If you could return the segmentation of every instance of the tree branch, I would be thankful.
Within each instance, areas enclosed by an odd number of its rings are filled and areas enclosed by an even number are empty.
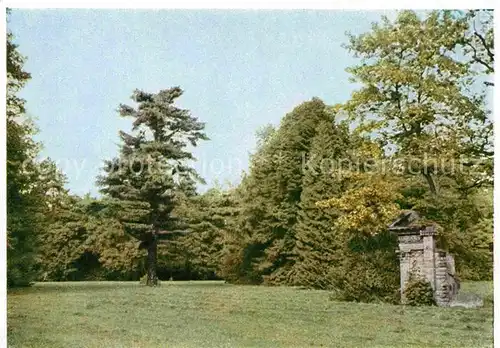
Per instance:
[[[494,54],[489,48],[485,38],[478,32],[477,32],[474,27],[474,35],[479,38],[479,39],[483,45],[488,55],[493,62],[494,60]]]
[[[493,73],[494,71],[492,67],[486,62],[480,58],[478,57],[476,48],[470,43],[468,41],[467,44],[473,51],[473,60],[478,63],[486,67],[488,73]]]

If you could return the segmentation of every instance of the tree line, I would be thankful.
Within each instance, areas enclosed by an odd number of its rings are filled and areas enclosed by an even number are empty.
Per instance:
[[[95,179],[102,195],[98,198],[74,195],[64,188],[66,180],[52,160],[37,161],[40,145],[33,140],[36,129],[25,113],[25,102],[17,94],[31,76],[23,70],[23,58],[9,33],[7,37],[7,192],[8,286],[22,286],[37,280],[137,280],[144,276],[147,285],[156,285],[159,279],[224,279],[229,282],[276,285],[292,285],[331,290],[342,300],[396,300],[399,283],[396,237],[387,231],[387,225],[403,210],[412,209],[439,225],[440,245],[455,255],[459,277],[471,280],[492,279],[493,212],[493,124],[487,97],[494,85],[493,10],[433,11],[423,14],[401,10],[394,21],[384,17],[361,36],[348,34],[345,47],[359,62],[347,70],[358,87],[344,104],[328,105],[316,97],[302,103],[285,115],[278,126],[265,125],[257,134],[258,145],[238,186],[230,188],[215,187],[200,195],[195,187],[203,180],[190,165],[192,148],[207,140],[203,123],[188,111],[174,104],[184,91],[178,86],[151,93],[136,89],[132,96],[133,105],[118,105],[119,116],[131,119],[131,131],[119,131],[120,149],[117,157],[104,163],[104,174]]]

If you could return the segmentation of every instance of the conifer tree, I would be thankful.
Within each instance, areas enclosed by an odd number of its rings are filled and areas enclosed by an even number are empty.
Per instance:
[[[178,239],[177,243],[179,248],[183,251],[182,254],[184,264],[196,277],[209,278],[213,278],[221,275],[221,270],[220,266],[222,262],[223,250],[225,243],[226,235],[231,227],[235,216],[238,210],[233,198],[233,192],[229,191],[224,191],[219,188],[213,188],[202,194],[185,201],[177,211],[179,216],[184,220],[190,233],[186,236]]]
[[[298,221],[296,229],[296,244],[295,248],[296,260],[292,270],[292,282],[297,285],[319,288],[328,288],[327,275],[329,267],[334,260],[338,243],[333,226],[336,218],[332,211],[318,208],[315,203],[341,194],[342,184],[339,177],[341,166],[348,159],[349,141],[348,128],[344,125],[335,125],[333,119],[319,123],[317,133],[312,142],[308,161],[302,183],[302,191],[298,214]]]
[[[245,248],[245,264],[253,279],[263,277],[264,281],[271,284],[289,283],[289,272],[293,262],[293,250],[295,246],[295,228],[302,190],[303,168],[303,161],[310,151],[311,141],[316,133],[317,126],[320,122],[329,119],[325,104],[317,98],[313,99],[300,105],[284,117],[278,130],[269,134],[267,140],[253,157],[248,177],[244,181],[241,202],[242,206],[241,217],[241,233],[247,241]]]
[[[135,90],[132,97],[137,106],[120,105],[119,112],[122,117],[128,117],[133,119],[132,133],[119,132],[122,143],[119,156],[105,163],[105,175],[98,177],[98,183],[101,187],[101,192],[114,200],[116,216],[121,221],[126,232],[141,242],[139,246],[147,250],[147,285],[153,286],[157,285],[156,265],[157,261],[158,240],[163,236],[169,236],[178,231],[179,221],[172,213],[179,201],[180,194],[189,196],[195,194],[195,184],[197,180],[202,180],[187,161],[195,159],[187,146],[197,146],[199,141],[208,139],[204,132],[204,124],[195,119],[189,112],[174,105],[175,100],[184,93],[178,86],[157,92],[156,94]]]

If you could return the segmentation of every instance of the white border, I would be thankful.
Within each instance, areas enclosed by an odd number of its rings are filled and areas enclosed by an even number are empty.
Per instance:
[[[499,276],[500,268],[500,256],[497,243],[500,237],[500,214],[498,206],[500,199],[500,190],[498,186],[500,178],[500,165],[498,155],[498,151],[500,148],[500,122],[497,120],[500,120],[500,79],[498,74],[495,74],[495,84],[493,104],[494,136],[495,151],[494,162],[494,246],[494,316],[494,337],[498,337],[500,333],[500,322],[496,319],[500,317],[500,306],[498,302],[500,299],[500,280]],[[499,34],[500,30],[500,17],[498,13],[498,6],[496,6],[494,15],[495,25],[495,35],[494,46],[498,48],[500,44],[500,39]],[[498,71],[500,65],[497,58],[494,67],[495,71]],[[500,345],[495,338],[494,343],[494,347],[500,347]]]
[[[1,184],[0,193],[0,243],[0,347],[7,347],[7,295],[6,291],[7,261],[7,248],[6,244],[7,234],[7,223],[6,214],[7,212],[6,203],[6,122],[4,118],[0,125],[0,180]],[[1,96],[6,96],[6,45],[3,41],[1,52],[1,60],[5,69],[2,69],[0,87]],[[6,14],[5,7],[0,15],[0,31],[3,38],[6,38]],[[6,116],[6,99],[3,99],[1,105],[1,114]]]
[[[336,9],[369,10],[414,9],[424,10],[429,9],[459,9],[482,8],[494,8],[495,0],[477,0],[473,2],[464,0],[423,0],[419,1],[409,0],[374,0],[370,1],[364,0],[270,0],[209,0],[205,1],[195,0],[171,1],[145,0],[138,1],[122,0],[89,0],[85,1],[51,0],[7,0],[5,6],[15,8],[134,8],[159,8],[182,9]]]
[[[92,0],[82,1],[54,0],[6,0],[1,15],[2,21],[0,29],[4,38],[6,34],[6,20],[5,7],[20,8],[91,8],[111,9],[116,8],[144,9],[148,8],[193,9],[323,9],[370,10],[407,9],[439,9],[498,8],[495,1],[483,0],[468,1],[464,0],[423,0],[419,1],[409,0],[370,0],[339,0],[335,1],[305,0],[250,0],[231,1],[217,0],[205,1],[187,0],[172,2],[163,2],[151,0],[131,1]],[[6,204],[6,141],[6,126],[5,121],[0,124],[0,179],[1,183],[0,192],[0,219],[2,235],[0,241],[0,347],[7,347],[6,333],[7,306],[6,295]],[[500,254],[495,245],[494,258],[494,298],[496,304],[500,299],[500,279],[498,275],[500,268]],[[494,105],[494,120],[500,120],[500,94],[499,90],[500,80],[497,74],[495,78]],[[500,25],[499,15],[495,12],[495,47],[499,47],[500,43],[499,33]],[[499,230],[500,214],[495,204],[495,229],[494,237],[495,243],[500,234]],[[500,148],[500,141],[497,135],[500,134],[500,122],[495,122],[495,149]],[[1,92],[5,97],[6,91],[6,73],[5,68],[1,74]],[[495,156],[495,183],[500,179],[500,167],[497,156]],[[500,200],[500,191],[495,184],[494,192],[495,203]],[[500,320],[494,320],[494,333],[498,335],[500,328]],[[500,318],[500,306],[495,305],[494,313],[496,318]],[[5,45],[2,45],[1,54],[3,63],[5,67]],[[1,102],[1,112],[5,115],[5,102]],[[498,59],[494,68],[497,72],[499,67]],[[499,346],[495,339],[495,346]]]

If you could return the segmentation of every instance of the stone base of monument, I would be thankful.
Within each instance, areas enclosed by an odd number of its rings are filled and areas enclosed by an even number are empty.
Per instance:
[[[417,212],[409,210],[402,213],[397,220],[389,226],[389,230],[397,234],[399,245],[400,269],[401,303],[405,303],[404,293],[406,285],[411,275],[416,275],[430,283],[434,293],[434,298],[438,306],[450,306],[456,299],[461,284],[455,274],[455,264],[453,256],[449,254],[445,251],[437,248],[435,239],[437,231],[436,225],[422,221]]]

